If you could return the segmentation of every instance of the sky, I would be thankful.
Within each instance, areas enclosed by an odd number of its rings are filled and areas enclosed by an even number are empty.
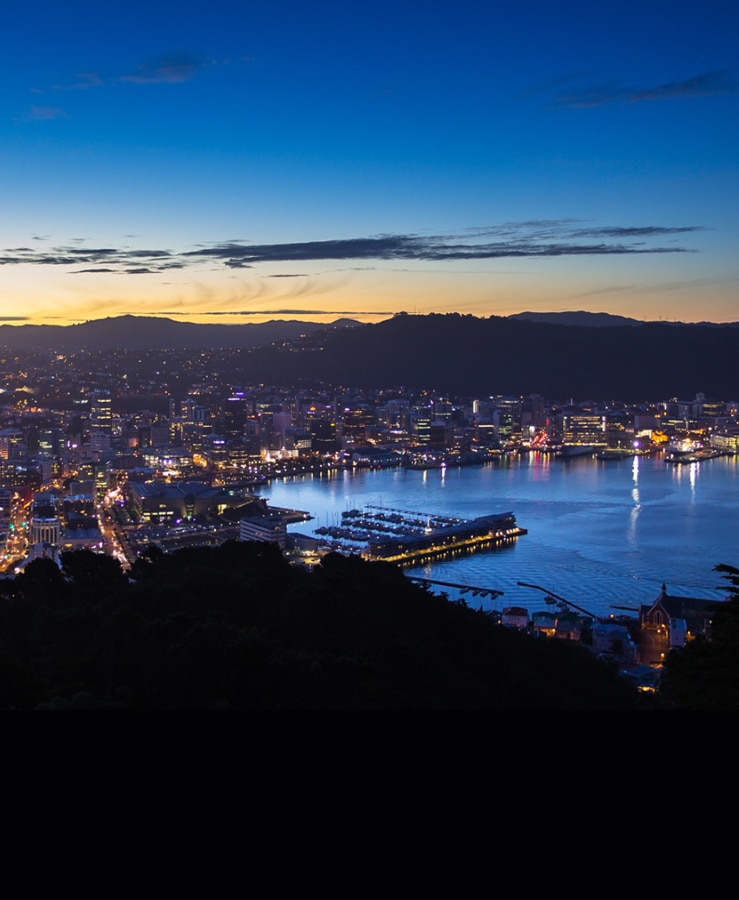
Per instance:
[[[67,324],[126,314],[236,324],[281,319],[377,322],[401,312],[503,316],[518,313],[587,310],[647,320],[739,322],[739,4],[734,0],[623,0],[619,3],[377,0],[373,3],[131,0],[125,4],[38,0],[30,7],[5,3],[0,21],[0,324]]]

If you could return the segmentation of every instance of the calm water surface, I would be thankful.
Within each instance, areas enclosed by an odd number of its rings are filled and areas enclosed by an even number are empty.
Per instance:
[[[388,508],[469,518],[511,510],[527,533],[511,546],[406,569],[408,574],[503,591],[499,599],[465,597],[470,605],[499,609],[513,604],[533,611],[548,608],[544,599],[548,590],[598,616],[620,611],[615,606],[633,607],[654,601],[664,581],[670,594],[721,600],[726,596],[723,579],[712,569],[719,562],[739,566],[739,460],[731,456],[688,465],[670,465],[660,455],[605,462],[586,457],[565,461],[533,453],[478,466],[419,471],[403,469],[346,471],[329,476],[303,476],[274,482],[258,491],[271,505],[308,511],[314,518],[289,530],[310,534],[319,526],[339,523],[343,511],[371,504]],[[455,600],[459,595],[456,590],[438,588]],[[517,585],[521,581],[543,587],[543,591]]]

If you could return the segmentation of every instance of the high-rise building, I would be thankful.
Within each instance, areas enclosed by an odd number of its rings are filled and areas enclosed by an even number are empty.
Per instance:
[[[22,431],[11,428],[0,429],[0,459],[18,459],[22,454],[24,444]]]
[[[411,414],[412,432],[417,444],[422,445],[427,445],[430,443],[431,433],[432,409],[430,405],[421,405],[412,407]]]
[[[246,424],[250,409],[249,401],[243,393],[238,393],[232,395],[227,398],[223,405],[223,436],[227,438],[240,438],[244,437]]]
[[[96,389],[90,393],[89,398],[90,402],[89,409],[89,429],[90,433],[99,432],[110,436],[112,432],[112,397],[110,391],[105,389]]]

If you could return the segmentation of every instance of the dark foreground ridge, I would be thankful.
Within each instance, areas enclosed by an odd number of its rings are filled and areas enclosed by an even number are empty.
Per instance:
[[[654,703],[581,645],[536,638],[501,626],[494,618],[409,580],[396,565],[330,553],[313,571],[288,564],[277,547],[266,543],[230,541],[218,547],[198,547],[166,554],[152,547],[136,561],[128,576],[111,557],[80,549],[62,554],[62,568],[44,557],[30,563],[23,574],[0,581],[0,709],[31,709],[432,710],[577,710],[650,708]]]

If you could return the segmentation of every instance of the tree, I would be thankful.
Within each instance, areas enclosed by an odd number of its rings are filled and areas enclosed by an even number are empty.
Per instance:
[[[33,560],[26,565],[23,571],[17,578],[21,590],[24,595],[35,599],[58,594],[64,583],[64,577],[57,563],[49,557],[40,557]]]
[[[104,553],[98,553],[86,548],[61,553],[61,560],[63,573],[70,578],[77,588],[93,589],[97,591],[104,589],[108,590],[122,585],[127,580],[120,563],[116,558]]]

